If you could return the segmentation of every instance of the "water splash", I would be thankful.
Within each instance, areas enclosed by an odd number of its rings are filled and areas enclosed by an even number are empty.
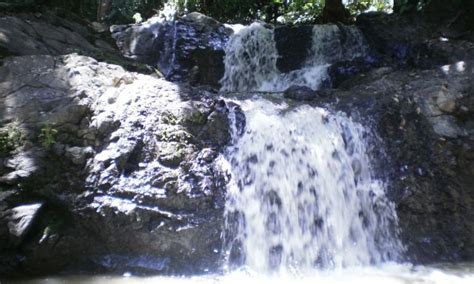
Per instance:
[[[273,103],[264,99],[240,101],[245,112],[247,122],[245,133],[228,149],[227,158],[232,177],[229,187],[226,207],[227,229],[226,241],[229,261],[243,264],[258,272],[286,269],[302,271],[314,269],[314,267],[342,267],[374,264],[398,258],[402,248],[396,237],[395,229],[397,220],[393,204],[387,200],[383,182],[374,178],[367,153],[366,138],[367,133],[363,126],[353,121],[344,114],[330,112],[321,108],[303,106],[293,109],[284,104]]]
[[[246,91],[281,92],[293,85],[307,86],[315,90],[320,88],[324,82],[329,81],[327,70],[330,65],[336,62],[352,60],[366,55],[368,48],[362,34],[355,26],[317,25],[313,27],[312,45],[308,51],[302,68],[286,73],[281,73],[278,69],[276,64],[279,57],[274,38],[274,29],[259,23],[254,23],[247,27],[237,29],[226,47],[225,68],[225,74],[221,81],[222,86],[221,91],[228,92]]]
[[[240,30],[234,34],[227,46],[226,50],[225,65],[225,75],[221,81],[222,85],[222,91],[238,91],[259,90],[264,82],[269,81],[278,75],[278,71],[276,65],[277,58],[278,56],[274,40],[273,28],[272,30],[259,23],[254,23],[249,26]]]

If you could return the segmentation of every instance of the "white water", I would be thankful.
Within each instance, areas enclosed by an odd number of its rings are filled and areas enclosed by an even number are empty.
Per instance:
[[[307,86],[315,90],[319,88],[323,82],[329,80],[327,70],[330,64],[340,61],[347,61],[363,56],[367,53],[367,47],[360,31],[354,27],[339,27],[335,25],[318,25],[313,27],[312,47],[308,50],[303,68],[282,74],[277,67],[277,61],[279,56],[274,38],[274,32],[271,27],[267,27],[259,23],[254,23],[247,27],[234,29],[235,33],[226,47],[225,68],[225,74],[221,81],[222,85],[221,91],[228,92],[246,91],[281,92],[293,85]]]
[[[290,283],[307,284],[381,284],[469,284],[474,283],[474,264],[445,265],[434,267],[429,267],[393,264],[386,264],[386,265],[375,267],[351,268],[332,271],[315,271],[311,273],[303,275],[291,275],[293,274],[264,276],[264,275],[251,273],[247,271],[237,271],[224,275],[206,275],[190,277],[139,277],[129,276],[121,277],[99,276],[61,277],[55,277],[16,282],[12,281],[7,283],[42,284],[53,284],[64,283],[77,284],[81,283],[94,284],[109,284],[134,283],[145,284],[149,283],[176,284],[185,284],[204,283],[215,284],[219,283],[230,284],[255,283],[264,284],[286,284]]]
[[[233,255],[239,250],[243,264],[252,270],[263,273],[275,270],[310,271],[316,267],[333,268],[377,264],[390,260],[397,260],[403,249],[396,236],[397,217],[393,206],[385,196],[384,184],[373,177],[366,145],[366,132],[362,126],[340,113],[331,113],[321,108],[303,106],[290,110],[285,103],[277,104],[261,98],[240,101],[246,116],[246,131],[228,150],[227,158],[232,176],[228,191],[226,210],[229,232],[226,240],[230,264],[237,261]]]

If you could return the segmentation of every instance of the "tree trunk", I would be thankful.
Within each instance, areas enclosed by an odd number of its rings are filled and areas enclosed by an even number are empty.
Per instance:
[[[409,1],[403,0],[394,0],[394,7],[393,9],[395,13],[406,13],[415,12],[417,9],[417,5],[418,7],[419,0],[407,0]]]
[[[326,0],[323,12],[322,18],[324,23],[336,23],[340,22],[341,23],[348,24],[350,21],[350,13],[345,8],[342,2],[342,0]]]

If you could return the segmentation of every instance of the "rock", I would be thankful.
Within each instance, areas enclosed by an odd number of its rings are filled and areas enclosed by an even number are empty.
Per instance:
[[[87,39],[94,36],[80,26],[76,26],[70,21],[63,19],[59,20],[59,17],[52,12],[48,12],[45,16],[46,21],[29,15],[7,16],[0,16],[0,47],[18,55],[46,54],[55,55],[74,52],[81,50],[87,53],[92,53],[99,50]],[[56,22],[54,25],[47,21]],[[63,26],[57,24],[63,22]]]
[[[360,57],[353,60],[347,61],[338,62],[330,66],[327,71],[330,79],[330,83],[333,88],[339,87],[342,83],[350,78],[352,78],[356,75],[370,70],[377,66],[377,62],[374,57],[369,56],[364,57]],[[384,72],[383,68],[378,71]],[[381,76],[377,74],[373,75]]]
[[[73,164],[80,166],[84,166],[86,162],[87,158],[91,157],[94,153],[94,150],[90,147],[79,147],[75,146],[77,147],[66,147],[65,152],[65,156],[73,162]]]
[[[474,54],[470,51],[474,46],[474,42],[462,39],[457,39],[453,41],[443,36],[433,38],[433,35],[437,35],[444,34],[443,29],[440,25],[434,25],[423,17],[412,17],[409,13],[405,14],[394,13],[389,15],[381,13],[364,13],[357,17],[356,24],[362,31],[366,37],[371,47],[378,53],[382,60],[396,65],[407,64],[421,68],[428,69],[435,68],[442,65],[469,60],[474,60]],[[460,33],[453,27],[449,31],[456,33]],[[440,22],[440,18],[435,20]],[[463,30],[461,34],[466,33]]]
[[[455,100],[451,99],[452,100],[438,100],[437,102],[439,109],[443,112],[448,113],[452,113],[454,112],[456,108],[456,104]]]
[[[441,116],[438,116],[430,118],[430,120],[433,125],[433,129],[438,135],[451,138],[456,138],[460,136],[464,135],[464,133],[460,127],[458,125],[455,118],[451,116],[445,115]]]
[[[0,68],[0,73],[6,82],[0,82],[0,95],[0,101],[9,108],[2,115],[12,120],[23,120],[30,147],[3,159],[4,165],[0,186],[10,188],[19,194],[13,202],[25,200],[41,200],[47,203],[35,226],[21,245],[29,248],[22,253],[22,264],[0,256],[1,275],[15,275],[27,270],[33,273],[91,270],[117,271],[129,266],[123,259],[133,260],[130,266],[135,272],[186,273],[203,271],[211,267],[219,267],[220,256],[213,251],[222,246],[221,233],[225,200],[225,177],[215,158],[230,140],[228,114],[230,109],[225,102],[216,100],[211,93],[201,92],[154,77],[125,71],[122,67],[99,62],[91,58],[74,54],[63,56],[25,56],[6,58]],[[143,255],[167,260],[161,267],[137,264]],[[49,138],[53,143],[50,148],[44,148],[37,137],[47,135],[45,129],[57,130]],[[0,248],[8,255],[16,255],[15,247],[7,244]],[[102,261],[90,263],[90,255],[110,261],[108,266]],[[0,240],[4,240],[7,233],[0,222]],[[111,253],[121,258],[107,258]],[[105,249],[103,239],[108,239]]]
[[[45,154],[43,150],[39,148],[33,148],[18,153],[14,155],[9,159],[5,161],[5,167],[9,168],[10,172],[1,177],[0,178],[0,182],[6,183],[11,185],[17,183],[22,179],[30,177],[37,173],[41,167],[41,161]]]
[[[6,214],[10,215],[7,217],[8,223],[8,228],[11,235],[18,239],[24,238],[32,226],[40,211],[44,204],[40,204],[36,204],[26,205],[19,206],[12,209]]]
[[[285,73],[293,70],[300,69],[306,61],[308,51],[311,49],[313,32],[313,26],[307,25],[299,26],[292,27],[288,26],[276,27],[274,33],[274,37],[279,56],[277,60],[277,66],[280,71]],[[298,42],[298,45],[293,43]]]
[[[396,208],[401,232],[400,237],[406,248],[405,257],[416,263],[431,263],[435,260],[455,261],[473,259],[474,250],[470,249],[474,244],[474,238],[472,233],[473,223],[465,220],[474,219],[472,208],[472,161],[468,156],[472,153],[474,137],[471,130],[474,120],[471,112],[460,111],[460,106],[470,105],[473,90],[472,69],[467,61],[465,72],[440,72],[437,68],[425,70],[406,68],[399,70],[392,68],[379,73],[377,69],[346,80],[339,89],[328,90],[328,96],[318,99],[318,105],[336,103],[336,109],[344,111],[354,119],[360,117],[364,124],[371,126],[383,142],[383,153],[376,147],[369,151],[373,157],[382,157],[376,164],[380,175],[389,179],[387,193]],[[453,111],[453,101],[456,106]]]
[[[284,91],[283,96],[290,99],[302,101],[309,101],[314,99],[317,98],[317,92],[308,87],[304,86],[291,86],[286,90]]]
[[[125,26],[111,26],[112,35],[117,42],[119,48],[125,56],[158,68],[167,79],[175,81],[191,81],[195,84],[217,86],[224,73],[224,51],[225,45],[231,33],[224,25],[213,19],[197,12],[193,12],[175,21],[168,21],[158,17],[153,17],[143,23]]]

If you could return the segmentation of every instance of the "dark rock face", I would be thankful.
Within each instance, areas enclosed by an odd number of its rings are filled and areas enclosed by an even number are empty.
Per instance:
[[[375,58],[369,55],[363,58],[357,58],[353,60],[349,61],[338,62],[329,66],[328,70],[328,74],[330,79],[332,88],[336,88],[345,81],[360,73],[366,72],[380,65],[380,62]]]
[[[174,81],[186,81],[201,85],[217,86],[224,73],[224,51],[225,45],[232,31],[213,19],[198,13],[191,13],[172,22],[156,17],[150,19],[145,23],[127,26],[116,26],[111,28],[112,33],[117,42],[119,48],[125,56],[150,65],[158,67],[167,79]]]
[[[287,98],[300,101],[309,101],[315,99],[317,96],[317,92],[308,87],[304,86],[290,86],[283,94],[284,97]]]
[[[448,64],[463,60],[474,60],[473,53],[469,51],[472,46],[472,42],[465,40],[467,34],[465,30],[456,28],[446,29],[440,29],[440,18],[433,22],[428,21],[420,15],[416,17],[394,15],[374,14],[363,14],[357,18],[357,26],[361,29],[370,45],[378,54],[381,60],[390,64],[401,65],[410,65],[414,67],[428,69],[441,65]],[[448,26],[451,24],[447,23],[444,25]]]
[[[371,117],[385,148],[383,153],[375,151],[373,155],[385,157],[380,167],[389,179],[391,199],[395,202],[403,241],[407,249],[406,256],[408,260],[420,263],[467,260],[474,260],[474,225],[471,221],[474,217],[474,192],[470,189],[474,188],[473,132],[474,118],[471,108],[474,68],[473,56],[474,44],[468,40],[469,36],[453,40],[452,36],[457,33],[455,28],[446,30],[419,17],[415,19],[392,15],[368,14],[358,18],[357,24],[364,33],[371,47],[377,52],[382,64],[392,66],[375,69],[339,83],[340,90],[335,92],[353,97],[347,111],[352,112],[356,109],[366,117]],[[403,69],[395,69],[401,65]]]
[[[407,249],[405,256],[407,260],[417,263],[428,263],[446,261],[472,260],[474,256],[474,222],[474,193],[472,189],[474,185],[474,142],[472,127],[474,120],[469,102],[472,96],[473,83],[470,77],[474,74],[473,61],[468,61],[463,72],[457,71],[446,73],[442,69],[418,71],[409,70],[401,71],[386,67],[373,70],[343,83],[339,90],[328,91],[328,96],[338,100],[336,108],[346,111],[353,117],[363,118],[364,124],[371,125],[381,140],[375,142],[371,154],[379,163],[377,167],[381,178],[387,179],[389,198],[394,201],[399,219],[402,240]]]
[[[112,45],[105,41],[90,28],[71,19],[67,19],[59,16],[54,12],[50,11],[39,12],[34,15],[24,14],[12,16],[10,15],[0,15],[0,49],[5,51],[1,53],[9,52],[12,55],[27,55],[40,54],[57,55],[75,52],[81,52],[85,54],[109,53],[113,56],[118,56],[117,52]]]
[[[275,28],[274,35],[277,50],[280,57],[277,60],[277,66],[280,71],[284,73],[294,70],[302,68],[304,64],[312,45],[313,26],[305,26],[290,27],[286,26]]]
[[[121,67],[98,62],[91,58],[75,55],[54,57],[50,56],[28,56],[6,58],[0,70],[2,81],[0,85],[1,120],[6,130],[24,133],[16,148],[2,154],[0,173],[0,274],[5,275],[28,275],[84,271],[95,272],[182,273],[200,272],[219,268],[226,176],[215,163],[219,153],[230,140],[227,103],[213,99],[205,91],[188,89],[154,77],[125,71]],[[40,215],[28,209],[31,204],[42,204]]]

